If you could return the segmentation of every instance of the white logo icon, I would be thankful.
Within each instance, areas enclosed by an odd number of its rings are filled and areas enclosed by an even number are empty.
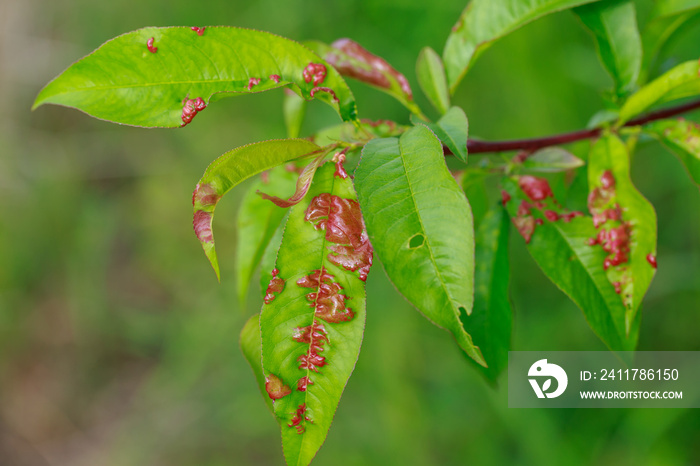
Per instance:
[[[543,377],[548,377],[540,387],[537,380],[530,378],[529,381],[538,398],[555,398],[561,395],[566,389],[568,382],[568,378],[566,373],[559,365],[548,363],[546,359],[542,359],[535,362],[529,369],[528,376]],[[547,390],[551,387],[552,378],[556,379],[557,385],[556,390],[548,393]]]

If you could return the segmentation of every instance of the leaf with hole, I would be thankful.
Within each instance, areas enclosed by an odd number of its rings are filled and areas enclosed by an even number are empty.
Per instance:
[[[284,140],[272,140],[246,145],[225,153],[213,162],[207,169],[194,190],[192,201],[194,212],[193,226],[196,234],[212,266],[219,278],[219,269],[212,228],[212,224],[215,208],[221,198],[236,185],[252,176],[292,160],[311,155],[318,157],[328,152],[332,148],[322,148],[317,145],[306,140],[298,139],[286,139]]]
[[[352,372],[359,353],[365,322],[365,281],[372,259],[372,250],[363,227],[362,218],[350,177],[340,175],[334,163],[327,163],[317,171],[307,198],[291,208],[260,318],[262,341],[262,357],[267,396],[273,400],[274,413],[281,427],[284,454],[289,465],[308,465],[324,441],[345,385]]]
[[[462,326],[459,315],[471,312],[473,300],[474,258],[473,220],[467,200],[446,166],[440,141],[426,126],[418,125],[408,130],[398,138],[374,139],[364,146],[360,162],[355,172],[355,183],[370,238],[377,254],[381,259],[389,277],[399,291],[432,322],[452,333],[460,347],[477,362],[484,364],[482,355]]]
[[[338,72],[310,50],[291,40],[265,32],[233,27],[205,27],[202,36],[187,27],[145,28],[121,35],[107,42],[92,53],[75,63],[47,85],[36,98],[33,108],[48,103],[76,108],[96,118],[129,125],[151,127],[178,127],[186,125],[211,102],[227,96],[260,92],[285,86],[306,99],[316,98],[332,106],[345,122],[358,119],[354,96]]]
[[[449,87],[452,94],[475,60],[496,40],[541,17],[549,14],[591,2],[591,0],[531,0],[526,2],[521,0],[471,0],[464,10],[449,36],[444,49],[443,58]]]

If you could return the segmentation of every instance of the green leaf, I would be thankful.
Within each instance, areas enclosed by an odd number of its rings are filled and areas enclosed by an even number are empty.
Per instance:
[[[296,138],[300,135],[306,111],[307,102],[301,97],[290,91],[285,91],[284,95],[283,108],[284,119],[287,130],[287,138]]]
[[[332,106],[345,121],[357,120],[357,110],[353,95],[337,71],[308,49],[294,41],[265,32],[232,27],[207,27],[201,35],[187,27],[145,28],[118,36],[74,64],[47,85],[38,95],[33,108],[49,103],[73,107],[97,118],[129,125],[152,127],[178,127],[186,124],[211,101],[230,95],[253,93],[281,87],[288,87],[307,100],[316,98]],[[311,76],[308,68],[311,63],[324,70],[325,76],[322,81]],[[155,53],[150,52],[147,43],[150,38],[154,38]]]
[[[484,217],[490,209],[490,203],[485,181],[492,173],[486,170],[478,168],[471,167],[455,173],[455,178],[458,184],[462,189],[469,201],[473,217],[474,227],[478,228]]]
[[[700,185],[700,125],[690,121],[682,119],[676,120],[661,120],[644,126],[644,131],[658,139],[674,153],[681,161],[695,183]]]
[[[471,334],[481,350],[488,367],[477,366],[491,382],[495,382],[501,372],[507,367],[511,336],[512,320],[512,309],[508,297],[508,289],[510,277],[508,250],[510,219],[500,204],[494,206],[485,216],[476,233],[476,255],[474,308],[470,316],[461,315],[465,330]]]
[[[633,185],[630,176],[630,164],[627,146],[616,136],[611,134],[602,136],[593,146],[589,157],[588,170],[589,195],[588,206],[598,232],[596,248],[605,249],[608,254],[603,264],[607,272],[608,280],[616,285],[626,309],[626,323],[628,332],[632,325],[639,307],[655,273],[656,267],[656,215],[653,207]]]
[[[619,116],[619,111],[615,110],[608,109],[604,109],[599,111],[592,115],[588,122],[586,126],[587,129],[591,129],[605,127],[609,126],[613,124],[618,120]]]
[[[359,352],[365,323],[365,295],[364,282],[371,260],[371,248],[362,224],[362,219],[350,178],[337,176],[335,164],[327,163],[318,170],[309,194],[303,202],[292,207],[276,262],[276,274],[268,289],[260,319],[262,338],[262,357],[268,396],[274,400],[274,413],[281,427],[284,454],[289,465],[305,465],[310,462],[324,441],[345,385],[354,368]]]
[[[588,241],[598,234],[591,219],[580,212],[565,212],[556,201],[546,180],[527,175],[503,180],[503,188],[508,194],[505,205],[517,230],[525,239],[528,251],[546,276],[582,310],[590,327],[609,348],[616,351],[630,351],[635,348],[637,339],[636,327],[627,337],[625,329],[625,308],[613,285],[607,277],[602,265],[607,253],[600,248],[588,245]]]
[[[212,266],[219,278],[219,269],[212,229],[213,216],[215,208],[221,197],[241,182],[254,175],[295,159],[310,155],[321,155],[328,152],[330,148],[322,148],[306,140],[298,139],[288,139],[284,140],[272,140],[246,145],[225,153],[213,162],[207,169],[197,185],[193,194],[194,219],[193,224],[197,236]]]
[[[682,34],[684,30],[696,23],[700,16],[697,11],[700,6],[700,2],[695,0],[687,3],[696,3],[695,7],[691,9],[676,9],[660,6],[672,4],[677,2],[670,2],[658,1],[654,2],[656,7],[652,11],[650,18],[644,28],[641,36],[644,53],[639,82],[642,84],[648,81],[648,76],[656,70],[655,65],[664,48],[672,42],[674,38]]]
[[[591,2],[591,0],[530,0],[526,2],[521,0],[472,0],[462,13],[447,40],[443,54],[443,60],[451,93],[454,94],[457,86],[473,63],[478,57],[492,42],[545,15]]]
[[[458,107],[453,107],[436,122],[432,123],[411,117],[414,124],[422,124],[430,128],[445,146],[447,146],[456,157],[463,162],[467,163],[468,120],[466,115],[462,109]]]
[[[470,313],[473,305],[474,249],[472,213],[466,198],[446,166],[440,142],[427,127],[420,125],[407,130],[400,138],[374,139],[364,146],[360,162],[355,172],[355,182],[371,241],[391,280],[399,291],[432,322],[452,333],[460,347],[477,362],[484,364],[482,355],[462,326],[459,315]]]
[[[656,0],[653,2],[654,6],[652,15],[656,17],[665,17],[683,13],[700,8],[700,0]]]
[[[629,0],[611,0],[582,6],[573,10],[594,36],[599,57],[604,66],[615,82],[615,92],[620,96],[627,94],[636,86],[642,60],[642,46],[636,18],[636,11],[634,3]]]
[[[558,147],[549,147],[538,150],[524,160],[521,165],[523,169],[535,172],[559,172],[574,169],[584,165],[584,161],[575,156],[565,149]]]
[[[700,93],[700,68],[698,60],[691,60],[678,65],[642,88],[634,94],[630,96],[621,109],[617,127],[621,126],[628,121],[656,104]]]
[[[237,223],[237,243],[235,265],[239,301],[242,308],[245,303],[250,280],[255,270],[259,265],[264,252],[286,213],[285,209],[279,207],[259,196],[256,191],[263,190],[272,194],[281,196],[293,191],[298,175],[281,166],[265,172],[261,178],[252,184],[243,198],[238,212]]]
[[[419,54],[416,67],[417,78],[420,86],[426,96],[431,103],[440,114],[445,114],[450,106],[450,97],[447,84],[444,67],[440,56],[430,47],[424,47]]]
[[[309,41],[305,43],[320,56],[335,67],[342,76],[349,77],[363,82],[392,96],[414,114],[423,115],[413,99],[413,95],[408,81],[404,75],[398,71],[384,59],[368,51],[358,43],[350,39],[343,38],[337,40],[330,45],[317,41]]]
[[[243,354],[250,366],[255,377],[264,400],[270,412],[274,413],[272,401],[267,395],[265,387],[265,379],[262,368],[261,335],[259,323],[260,314],[256,314],[247,321],[242,330],[240,336],[240,347]]]

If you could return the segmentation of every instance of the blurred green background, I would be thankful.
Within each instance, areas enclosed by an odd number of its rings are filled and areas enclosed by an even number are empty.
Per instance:
[[[238,349],[238,332],[247,318],[261,308],[256,288],[245,310],[236,305],[233,270],[236,209],[243,190],[234,191],[217,209],[216,233],[222,269],[222,284],[217,282],[191,229],[191,191],[209,162],[227,150],[249,142],[286,136],[280,112],[282,92],[239,97],[214,104],[184,130],[148,130],[103,123],[73,110],[47,106],[30,113],[32,101],[43,85],[73,62],[116,35],[145,26],[226,24],[266,30],[298,40],[352,37],[405,72],[419,95],[413,64],[422,45],[440,50],[464,2],[403,0],[330,3],[321,1],[176,1],[0,0],[0,367],[0,466],[278,465],[283,463],[278,428],[262,401],[251,372]],[[362,352],[316,465],[700,465],[700,416],[693,410],[508,410],[505,388],[491,389],[460,353],[447,334],[429,324],[395,292],[378,266],[368,280],[368,319]],[[536,136],[584,127],[590,115],[603,107],[602,91],[612,83],[597,61],[592,40],[569,12],[541,19],[500,41],[481,57],[454,99],[469,115],[472,135],[495,139]],[[659,219],[658,273],[645,300],[639,348],[646,350],[700,350],[700,196],[678,161],[655,143],[646,143],[635,156],[633,180],[657,208]],[[515,311],[514,348],[520,350],[604,350],[604,346],[588,328],[580,311],[539,272],[518,236],[512,236],[512,295]],[[406,112],[390,98],[353,82],[361,116],[408,122]],[[696,27],[668,48],[663,68],[699,55],[700,31]],[[322,104],[311,102],[304,133],[338,122],[337,117]],[[641,21],[649,6],[639,2]],[[582,156],[588,145],[573,147]]]

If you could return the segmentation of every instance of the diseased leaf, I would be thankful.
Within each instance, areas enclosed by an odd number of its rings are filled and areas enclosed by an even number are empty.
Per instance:
[[[470,313],[473,304],[474,250],[473,223],[471,209],[463,193],[446,167],[440,142],[427,127],[420,125],[408,130],[398,138],[374,139],[364,146],[360,162],[355,172],[355,182],[371,241],[383,263],[390,279],[401,293],[432,322],[452,333],[461,348],[478,363],[484,364],[483,356],[462,327],[459,315]]]
[[[283,199],[279,197],[271,195],[261,191],[256,192],[264,199],[270,201],[274,204],[280,207],[286,208],[296,204],[301,201],[308,191],[315,173],[317,169],[322,163],[327,154],[323,152],[304,167],[298,176],[294,193],[287,199]],[[339,154],[343,155],[344,151]]]
[[[522,168],[526,170],[538,172],[559,172],[574,169],[584,165],[583,161],[565,149],[558,147],[548,147],[539,150],[530,155],[522,163]]]
[[[462,109],[458,107],[451,107],[437,122],[433,123],[427,122],[418,118],[412,118],[413,124],[422,124],[430,128],[445,146],[447,146],[456,157],[463,162],[467,163],[468,120],[466,115]]]
[[[213,162],[207,169],[194,190],[193,197],[194,218],[193,223],[195,232],[212,266],[219,278],[219,269],[212,229],[213,214],[216,206],[222,196],[239,183],[252,176],[292,160],[306,156],[327,153],[331,148],[322,148],[315,144],[301,139],[287,139],[285,140],[272,140],[246,145],[225,153]]]
[[[431,103],[440,114],[445,114],[450,106],[450,95],[448,90],[444,67],[440,56],[430,47],[424,47],[421,51],[418,57],[416,68],[417,77],[419,84],[425,95]]]
[[[443,60],[451,93],[454,94],[459,83],[473,63],[478,57],[493,41],[514,31],[528,23],[545,15],[591,2],[591,0],[530,0],[526,2],[521,0],[471,0],[462,13],[447,40],[443,54]]]
[[[594,36],[599,57],[608,72],[614,80],[616,93],[621,96],[631,92],[636,85],[642,60],[642,49],[640,35],[637,25],[635,4],[630,0],[610,0],[582,6],[573,10]]]
[[[698,60],[691,60],[678,65],[645,86],[629,97],[621,109],[617,127],[621,126],[628,121],[656,104],[693,95],[700,93],[700,68]]]
[[[616,136],[610,134],[602,136],[593,146],[589,157],[588,170],[588,180],[590,193],[588,199],[588,207],[593,217],[593,224],[598,231],[596,236],[588,242],[592,247],[606,251],[606,256],[601,264],[607,272],[607,277],[624,303],[626,310],[626,328],[629,333],[639,307],[655,273],[656,265],[656,215],[653,207],[633,185],[630,176],[629,154],[626,145]]]
[[[700,125],[694,122],[682,119],[676,120],[662,120],[644,126],[644,131],[658,139],[674,153],[681,161],[695,183],[700,185]]]
[[[320,145],[336,144],[339,140],[351,143],[364,143],[376,137],[389,137],[396,136],[404,132],[409,126],[400,125],[393,121],[389,120],[373,120],[362,119],[360,125],[356,125],[349,123],[345,123],[325,128],[317,132],[313,138],[314,142]]]
[[[272,401],[267,394],[265,386],[265,379],[262,368],[261,337],[259,322],[260,315],[256,314],[247,321],[242,330],[240,336],[240,347],[243,354],[250,366],[252,370],[257,382],[265,403],[270,411],[274,414]]]
[[[511,336],[512,320],[512,310],[508,295],[510,272],[508,249],[510,220],[506,211],[501,205],[496,205],[491,208],[482,221],[476,233],[476,255],[474,308],[470,316],[462,314],[461,317],[465,330],[472,335],[474,341],[480,348],[488,367],[477,366],[490,381],[495,382],[501,372],[507,367]]]
[[[305,99],[316,98],[332,106],[346,122],[357,119],[357,110],[353,94],[337,71],[308,49],[294,41],[265,32],[225,26],[205,27],[201,35],[187,27],[145,28],[118,36],[74,64],[47,85],[37,97],[33,108],[49,103],[73,107],[97,118],[129,125],[151,127],[179,127],[187,124],[212,101],[231,95],[259,92],[287,86]]]
[[[283,109],[284,118],[287,131],[287,138],[296,138],[300,135],[305,115],[307,103],[303,98],[291,91],[285,90],[284,94]]]
[[[363,227],[362,218],[350,178],[339,173],[333,163],[327,163],[318,170],[309,194],[303,202],[292,207],[260,318],[262,338],[262,356],[267,395],[273,400],[274,413],[281,427],[284,454],[289,465],[305,465],[310,462],[325,439],[343,390],[358,357],[365,321],[365,296],[364,283],[372,258],[372,250]]]
[[[235,268],[239,301],[242,307],[244,306],[250,281],[253,273],[260,263],[263,253],[287,211],[262,198],[255,191],[264,190],[274,195],[286,195],[294,189],[298,175],[281,166],[262,173],[261,178],[251,185],[240,205],[237,218],[237,244],[235,260]]]
[[[526,242],[528,251],[547,277],[581,309],[590,327],[609,348],[616,351],[629,351],[635,349],[637,338],[637,325],[627,337],[625,329],[625,308],[612,283],[608,279],[602,265],[607,253],[600,248],[592,247],[587,242],[597,234],[591,218],[580,212],[569,212],[561,208],[545,179],[527,175],[503,180],[504,202],[513,223]]]
[[[329,63],[335,67],[342,76],[349,77],[361,81],[394,97],[413,113],[421,115],[421,111],[415,103],[410,85],[406,77],[392,66],[384,59],[368,51],[358,43],[348,38],[341,38],[329,45],[316,41],[309,41],[305,43]]]

